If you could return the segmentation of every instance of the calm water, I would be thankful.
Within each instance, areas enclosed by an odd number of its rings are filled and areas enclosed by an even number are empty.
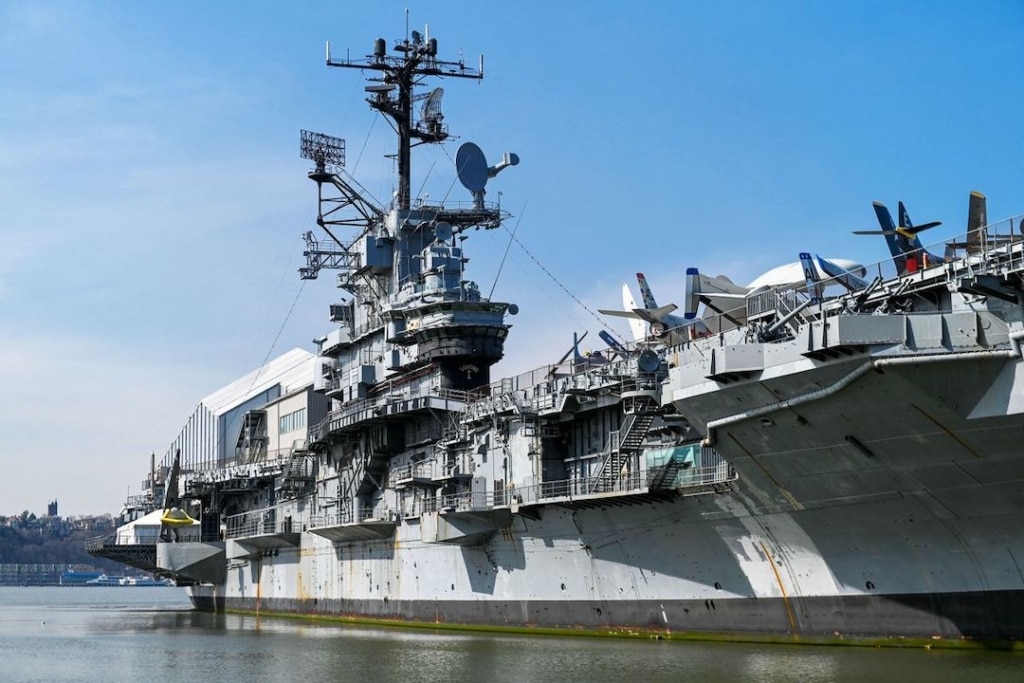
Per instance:
[[[813,683],[821,681],[983,681],[987,683],[1024,680],[1024,655],[1007,653],[745,645],[462,634],[317,624],[301,621],[204,614],[191,611],[182,588],[53,588],[0,588],[0,682],[193,683],[247,683],[274,681],[389,683],[423,681],[453,683],[611,682],[624,683],[758,681]]]

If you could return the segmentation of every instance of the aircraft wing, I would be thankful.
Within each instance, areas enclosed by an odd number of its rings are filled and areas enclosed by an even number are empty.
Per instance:
[[[627,350],[606,330],[600,330],[598,334],[601,339],[607,344],[610,349],[624,356],[627,354]]]
[[[699,321],[693,319],[696,315],[677,316],[672,313],[678,309],[677,304],[658,305],[644,274],[638,272],[637,277],[642,297],[643,307],[638,307],[627,284],[623,283],[623,310],[600,309],[599,313],[629,319],[635,342],[641,342],[653,338],[666,345],[678,344],[688,340],[693,333],[703,334],[709,330]]]
[[[629,319],[629,324],[631,332],[635,341],[639,342],[646,338],[647,328],[644,324],[645,320],[648,324],[652,323],[646,315],[650,313],[646,308],[642,309],[637,306],[628,284],[623,283],[622,288],[622,296],[623,310],[599,310],[600,313]]]
[[[746,307],[745,298],[750,289],[733,284],[728,278],[703,275],[695,268],[687,268],[687,296],[684,317],[690,320],[696,319],[698,306],[702,303],[719,315],[705,316],[703,321],[709,330],[716,333],[721,332],[728,327],[738,326],[746,321]]]
[[[708,276],[703,274],[697,273],[699,285],[700,294],[720,296],[735,298],[744,298],[748,292],[748,288],[736,285],[728,279],[720,276],[716,277]]]
[[[698,303],[711,301],[730,302],[725,304],[725,308],[734,308],[737,301],[744,301],[749,292],[748,288],[736,285],[723,276],[713,277],[702,274],[695,268],[688,268],[687,273],[687,301],[685,317],[689,319],[696,317]],[[712,306],[717,310],[721,310],[722,306]]]
[[[675,304],[669,304],[655,309],[646,309],[636,308],[630,311],[599,309],[598,313],[619,317],[643,320],[649,323],[660,322],[666,317],[678,308]]]
[[[636,310],[626,311],[603,309],[598,309],[599,314],[635,319],[642,319]]]
[[[815,256],[818,266],[823,273],[843,286],[849,291],[858,291],[866,288],[869,284],[863,280],[851,271],[843,269],[842,267],[829,259],[825,259],[819,256]],[[805,254],[801,253],[800,256],[803,262]]]

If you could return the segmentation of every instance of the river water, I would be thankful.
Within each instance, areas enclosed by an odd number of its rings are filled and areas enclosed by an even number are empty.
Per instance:
[[[485,635],[403,629],[371,628],[306,621],[192,612],[183,589],[163,587],[1,587],[0,592],[0,683],[152,683],[356,682],[530,683],[535,682],[652,683],[694,680],[703,683],[734,681],[817,683],[839,681],[1015,682],[1024,680],[1024,653],[705,643],[570,637]]]

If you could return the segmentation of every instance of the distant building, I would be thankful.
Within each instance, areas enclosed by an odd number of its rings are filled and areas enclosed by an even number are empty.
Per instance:
[[[58,517],[58,503],[56,499],[48,504],[47,513],[49,517],[54,518]]]

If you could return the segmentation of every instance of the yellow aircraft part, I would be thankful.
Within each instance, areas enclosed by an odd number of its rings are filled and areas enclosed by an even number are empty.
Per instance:
[[[177,508],[173,508],[169,510],[165,510],[161,520],[162,524],[173,526],[183,526],[197,523],[197,520],[193,519],[185,512]]]

